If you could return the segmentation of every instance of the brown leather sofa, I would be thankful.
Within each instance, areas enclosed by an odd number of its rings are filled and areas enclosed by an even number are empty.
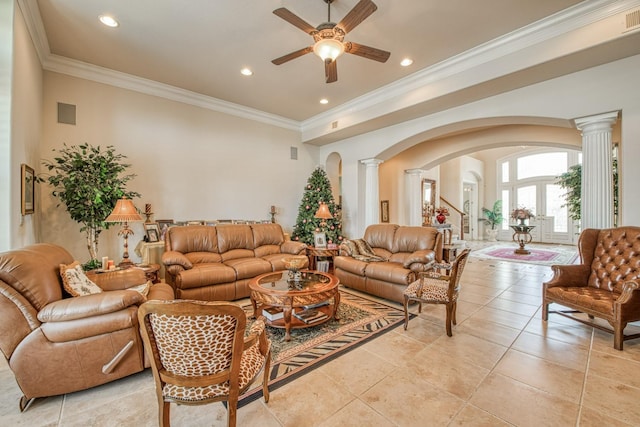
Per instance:
[[[304,259],[304,267],[308,266],[308,259],[306,255],[306,244],[286,240],[280,224],[229,224],[213,226],[176,226],[169,229],[165,237],[165,251],[162,260],[166,268],[165,280],[174,287],[177,298],[214,301],[219,300],[234,300],[250,296],[248,281],[261,274],[285,269],[283,259],[295,257]]]
[[[416,280],[418,272],[427,270],[432,267],[435,262],[442,262],[442,252],[443,246],[442,235],[437,229],[430,227],[419,227],[401,226],[393,224],[376,224],[367,227],[363,239],[382,261],[364,261],[353,257],[346,243],[342,243],[340,247],[340,255],[334,258],[335,274],[339,279],[342,285],[398,302],[403,302],[403,292],[408,285]]]
[[[140,371],[149,366],[144,356],[137,315],[138,306],[146,300],[140,293],[125,288],[146,282],[144,271],[134,268],[94,276],[96,282],[105,292],[86,296],[72,297],[64,295],[59,264],[71,264],[75,259],[63,248],[57,245],[41,243],[0,254],[0,347],[23,394],[20,403],[21,410],[25,409],[33,398],[57,395],[82,390],[118,379]],[[168,285],[160,283],[151,286],[147,299],[173,299],[173,291]]]
[[[640,334],[624,335],[625,326],[630,322],[640,320],[640,227],[629,226],[610,229],[585,229],[581,234],[578,242],[581,264],[551,266],[554,274],[551,280],[543,284],[543,320],[548,321],[548,313],[556,313],[614,334],[614,349],[623,350],[623,341],[627,339],[640,338]],[[613,328],[612,330],[586,317],[575,317],[575,311],[583,313],[592,319],[596,317],[606,320]],[[556,303],[572,310],[549,310],[550,303]]]

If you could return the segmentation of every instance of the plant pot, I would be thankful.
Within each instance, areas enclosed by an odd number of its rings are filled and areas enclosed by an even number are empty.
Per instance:
[[[487,239],[488,241],[492,241],[493,242],[497,241],[497,235],[499,231],[498,229],[486,229]]]
[[[440,224],[444,224],[446,220],[446,216],[443,214],[438,214],[436,217],[437,222]]]

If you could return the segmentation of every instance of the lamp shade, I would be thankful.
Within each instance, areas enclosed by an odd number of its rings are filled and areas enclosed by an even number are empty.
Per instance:
[[[118,200],[112,212],[105,220],[105,222],[110,222],[119,223],[130,222],[143,221],[142,217],[138,214],[137,210],[131,199],[123,198]]]
[[[333,39],[323,39],[316,42],[313,48],[313,52],[318,56],[325,62],[328,58],[332,61],[336,60],[344,51],[344,45],[340,41]]]
[[[319,207],[314,216],[315,218],[324,219],[328,219],[333,218],[331,212],[330,212],[328,207],[325,203],[321,202]]]

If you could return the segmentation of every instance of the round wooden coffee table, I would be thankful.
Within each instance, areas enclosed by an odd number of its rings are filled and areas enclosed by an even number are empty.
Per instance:
[[[267,318],[267,324],[273,327],[285,329],[285,341],[291,341],[290,330],[315,326],[326,322],[332,319],[337,319],[336,315],[340,300],[340,294],[338,290],[339,279],[331,274],[312,271],[302,271],[300,281],[294,281],[290,279],[288,270],[259,275],[248,283],[251,290],[250,295],[255,317],[262,315],[262,310],[275,308],[276,312],[282,310],[282,318],[271,320]],[[308,323],[295,316],[318,312],[317,320],[311,319]]]

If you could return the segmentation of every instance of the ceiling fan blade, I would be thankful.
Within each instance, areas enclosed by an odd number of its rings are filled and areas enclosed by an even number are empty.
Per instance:
[[[313,51],[313,47],[305,47],[305,48],[295,51],[281,57],[275,59],[271,61],[272,63],[276,65],[280,65],[284,63],[304,55]]]
[[[390,52],[356,43],[352,42],[344,43],[345,48],[345,52],[356,55],[383,63],[387,61],[390,56]]]
[[[325,71],[326,83],[331,83],[337,81],[337,64],[335,60],[332,60],[328,59],[326,60],[325,61]]]
[[[358,25],[374,12],[377,10],[377,6],[370,0],[361,0],[354,7],[336,26],[341,28],[345,33],[348,33],[354,29]]]
[[[309,34],[317,30],[315,28],[301,18],[285,8],[279,8],[275,10],[274,9],[273,13],[286,21]]]

